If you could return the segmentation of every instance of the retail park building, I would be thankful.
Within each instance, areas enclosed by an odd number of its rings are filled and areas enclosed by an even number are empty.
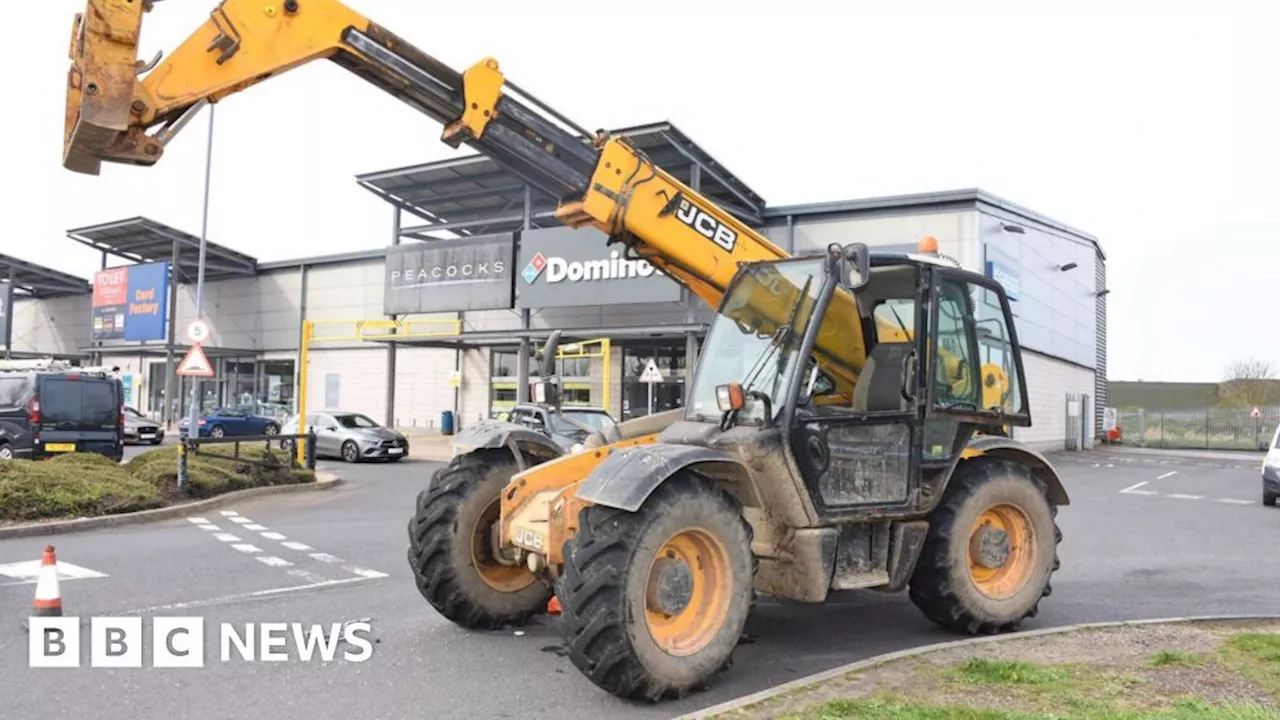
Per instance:
[[[444,411],[452,411],[461,426],[500,413],[519,398],[521,369],[537,370],[526,354],[556,328],[577,345],[558,361],[567,403],[605,407],[621,419],[679,406],[713,311],[645,263],[622,259],[620,247],[595,230],[570,230],[554,219],[554,203],[486,157],[474,156],[360,175],[355,182],[388,202],[387,245],[381,249],[263,263],[236,248],[236,238],[210,239],[203,306],[214,335],[206,349],[217,376],[201,382],[205,406],[256,404],[258,411],[281,415],[296,408],[303,321],[314,322],[308,365],[308,407],[361,411],[380,421],[404,427],[439,427]],[[711,198],[792,254],[815,253],[831,243],[863,242],[876,250],[913,251],[923,235],[937,237],[941,253],[1002,283],[1013,302],[1034,426],[1015,433],[1040,447],[1089,446],[1100,432],[1106,395],[1105,256],[1096,238],[977,189],[773,207],[670,123],[619,130],[646,151],[657,164]],[[159,419],[174,421],[190,394],[189,382],[172,372],[188,349],[184,329],[193,316],[199,239],[187,233],[140,217],[67,231],[70,239],[102,251],[104,270],[94,282],[0,255],[0,280],[11,285],[9,353],[15,357],[54,355],[120,366],[133,406]],[[664,377],[652,390],[639,376],[652,358]]]

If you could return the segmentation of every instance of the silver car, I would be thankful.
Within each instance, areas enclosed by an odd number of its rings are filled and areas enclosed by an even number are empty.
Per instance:
[[[316,438],[316,457],[340,458],[348,463],[375,459],[398,461],[409,454],[409,443],[402,433],[385,427],[360,413],[337,410],[327,410],[312,414],[308,412],[306,425],[314,431]],[[289,419],[281,431],[284,436],[308,432],[306,427],[298,429],[298,415]]]

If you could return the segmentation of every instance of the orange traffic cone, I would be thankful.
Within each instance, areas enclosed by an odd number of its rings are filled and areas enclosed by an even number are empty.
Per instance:
[[[62,616],[62,609],[58,581],[55,550],[50,544],[44,551],[40,571],[37,582],[34,601],[34,615],[39,616]]]
[[[555,615],[561,614],[562,610],[560,602],[557,597],[553,595],[553,596],[549,601],[547,605],[547,610],[548,614]]]

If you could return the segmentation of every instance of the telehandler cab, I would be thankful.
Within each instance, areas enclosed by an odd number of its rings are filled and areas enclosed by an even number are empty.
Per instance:
[[[941,259],[931,238],[913,255],[874,255],[857,243],[794,259],[732,213],[657,166],[623,138],[585,131],[507,80],[490,57],[459,73],[336,0],[226,0],[167,58],[137,59],[140,26],[152,0],[88,0],[71,33],[63,165],[73,171],[98,175],[104,162],[151,166],[199,109],[315,59],[329,59],[444,125],[443,142],[476,148],[560,203],[556,215],[567,227],[593,227],[718,309],[696,366],[688,407],[620,424],[617,437],[597,437],[578,453],[554,454],[508,428],[475,426],[457,440],[467,448],[432,476],[409,521],[408,559],[421,593],[439,612],[465,628],[525,622],[558,598],[569,658],[594,683],[618,696],[656,699],[702,687],[730,660],[756,591],[803,602],[823,602],[832,590],[903,591],[933,623],[966,634],[1005,632],[1034,616],[1058,566],[1056,511],[1069,500],[1057,473],[1044,456],[1009,436],[1011,428],[1031,425],[1021,354],[1007,297],[998,283]]]

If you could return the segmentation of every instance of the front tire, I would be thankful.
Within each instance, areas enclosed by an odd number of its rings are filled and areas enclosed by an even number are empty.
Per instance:
[[[526,624],[532,616],[544,612],[552,593],[548,585],[522,565],[506,565],[493,558],[489,531],[500,515],[500,493],[517,470],[513,457],[507,451],[483,451],[456,456],[447,466],[437,471],[429,488],[419,493],[416,512],[408,526],[410,545],[407,556],[418,590],[434,608],[457,625],[474,629],[492,629]]]
[[[750,611],[755,561],[750,549],[752,533],[733,497],[709,483],[685,474],[665,483],[634,513],[598,505],[582,510],[577,534],[564,544],[564,572],[555,589],[562,608],[562,630],[572,663],[598,686],[618,697],[658,700],[667,695],[679,696],[705,686],[713,674],[728,665]]]
[[[1276,493],[1268,491],[1264,487],[1262,505],[1272,507],[1276,506],[1278,497]]]
[[[928,534],[910,584],[909,597],[925,616],[943,628],[966,635],[982,635],[1015,631],[1026,618],[1035,617],[1041,598],[1051,595],[1051,576],[1061,565],[1056,551],[1062,535],[1056,524],[1056,508],[1047,498],[1045,485],[1026,468],[1008,461],[982,458],[961,463],[950,481],[943,498],[931,515]]]

